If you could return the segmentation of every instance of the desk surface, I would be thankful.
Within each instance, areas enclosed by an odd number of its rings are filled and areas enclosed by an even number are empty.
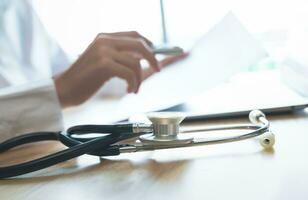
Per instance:
[[[0,181],[0,199],[29,199],[33,200],[40,199],[75,199],[164,199],[268,199],[308,199],[307,183],[308,179],[308,112],[270,117],[272,128],[276,135],[276,141],[275,150],[268,152],[263,151],[255,140],[250,140],[234,143],[211,146],[195,147],[126,154],[116,157],[107,157],[101,160],[97,157],[87,156],[82,156],[76,159],[16,179]],[[43,142],[19,148],[0,156],[0,165],[11,164],[43,155],[64,148],[60,144],[53,142]],[[226,120],[185,124],[189,126],[198,126],[206,124],[215,124],[241,122],[246,122],[245,118],[235,120]],[[66,119],[70,118],[71,112],[66,112]]]

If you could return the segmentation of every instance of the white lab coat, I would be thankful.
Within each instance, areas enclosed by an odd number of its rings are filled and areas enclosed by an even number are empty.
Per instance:
[[[52,76],[65,70],[70,64],[66,55],[58,45],[49,36],[27,0],[1,0],[0,3],[0,142],[23,133],[35,131],[60,131],[63,127],[61,109],[58,100]],[[108,86],[112,89],[115,86]]]
[[[56,92],[52,76],[65,70],[70,66],[70,62],[66,55],[56,42],[50,38],[28,0],[0,0],[0,142],[7,139],[24,133],[36,131],[58,131],[63,129],[62,113]],[[126,84],[123,80],[113,79],[106,84],[99,94],[109,94],[121,96],[125,94]]]
[[[69,61],[64,53],[55,42],[51,40],[33,10],[30,4],[25,0],[1,0],[0,3],[0,141],[4,140],[22,133],[41,130],[52,131],[57,131],[62,129],[62,118],[61,109],[57,97],[54,84],[51,78],[54,74],[58,73],[63,70],[69,65]]]

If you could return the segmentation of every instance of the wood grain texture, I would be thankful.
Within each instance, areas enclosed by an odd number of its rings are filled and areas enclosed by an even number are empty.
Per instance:
[[[0,180],[0,199],[7,200],[27,200],[72,199],[76,200],[87,199],[95,200],[102,199],[186,199],[272,199],[308,199],[308,192],[307,188],[308,176],[308,112],[270,117],[273,132],[276,134],[276,141],[275,150],[265,152],[255,139],[235,143],[207,146],[165,150],[137,153],[125,154],[115,157],[100,158],[86,155],[28,175],[9,180]],[[0,165],[2,166],[35,158],[51,152],[55,152],[64,148],[61,144],[54,142],[42,142],[12,150],[8,153],[0,155]],[[240,122],[246,122],[248,119],[243,119],[200,122],[185,124],[186,127],[191,126],[195,127],[199,126]],[[69,121],[71,113],[67,112],[64,117]],[[76,120],[76,116],[72,117]]]

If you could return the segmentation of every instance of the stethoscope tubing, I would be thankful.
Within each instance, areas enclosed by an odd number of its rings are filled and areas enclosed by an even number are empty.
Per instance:
[[[109,154],[116,155],[120,154],[119,148],[113,148],[112,151],[108,152],[108,148],[113,144],[123,140],[138,137],[138,134],[130,134],[123,134],[119,137],[117,137],[113,134],[96,138],[82,143],[77,144],[66,149],[43,157],[37,159],[22,163],[10,166],[2,167],[0,169],[0,179],[12,177],[21,175],[40,170],[51,166],[74,158],[80,156],[84,154],[90,154],[96,151],[96,153],[101,155],[105,153]],[[30,143],[25,140],[34,139],[37,141],[50,140],[58,140],[63,141],[65,137],[65,134],[58,132],[53,133],[51,132],[42,132],[40,133],[36,133],[36,138],[33,134],[28,138],[24,136],[25,139],[21,140],[20,144]],[[7,145],[6,148],[11,147],[12,142],[7,143],[11,145]],[[73,140],[70,138],[66,138],[66,140]],[[105,150],[103,151],[100,154],[100,150]],[[4,148],[1,149],[4,150]]]

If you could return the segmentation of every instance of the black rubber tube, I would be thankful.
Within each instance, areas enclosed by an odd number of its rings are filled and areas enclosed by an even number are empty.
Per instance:
[[[64,161],[70,160],[71,159],[91,152],[100,149],[108,148],[108,146],[119,141],[119,137],[115,137],[111,135],[106,136],[91,140],[87,142],[79,144],[59,152],[30,161],[15,165],[11,166],[3,167],[0,168],[0,177],[1,179],[13,177],[25,174],[46,168]]]
[[[64,161],[66,161],[84,154],[88,154],[98,156],[112,156],[120,154],[120,147],[124,145],[120,145],[114,144],[120,141],[136,137],[145,133],[136,134],[132,134],[132,124],[118,124],[114,125],[87,125],[75,126],[68,129],[67,132],[40,132],[25,134],[8,140],[0,144],[0,152],[4,152],[14,147],[29,143],[50,140],[58,140],[69,148],[34,160],[10,166],[0,167],[0,179],[13,177],[25,174],[46,168]],[[89,133],[105,133],[108,135],[92,138],[80,138],[74,137],[74,134],[80,135]]]

